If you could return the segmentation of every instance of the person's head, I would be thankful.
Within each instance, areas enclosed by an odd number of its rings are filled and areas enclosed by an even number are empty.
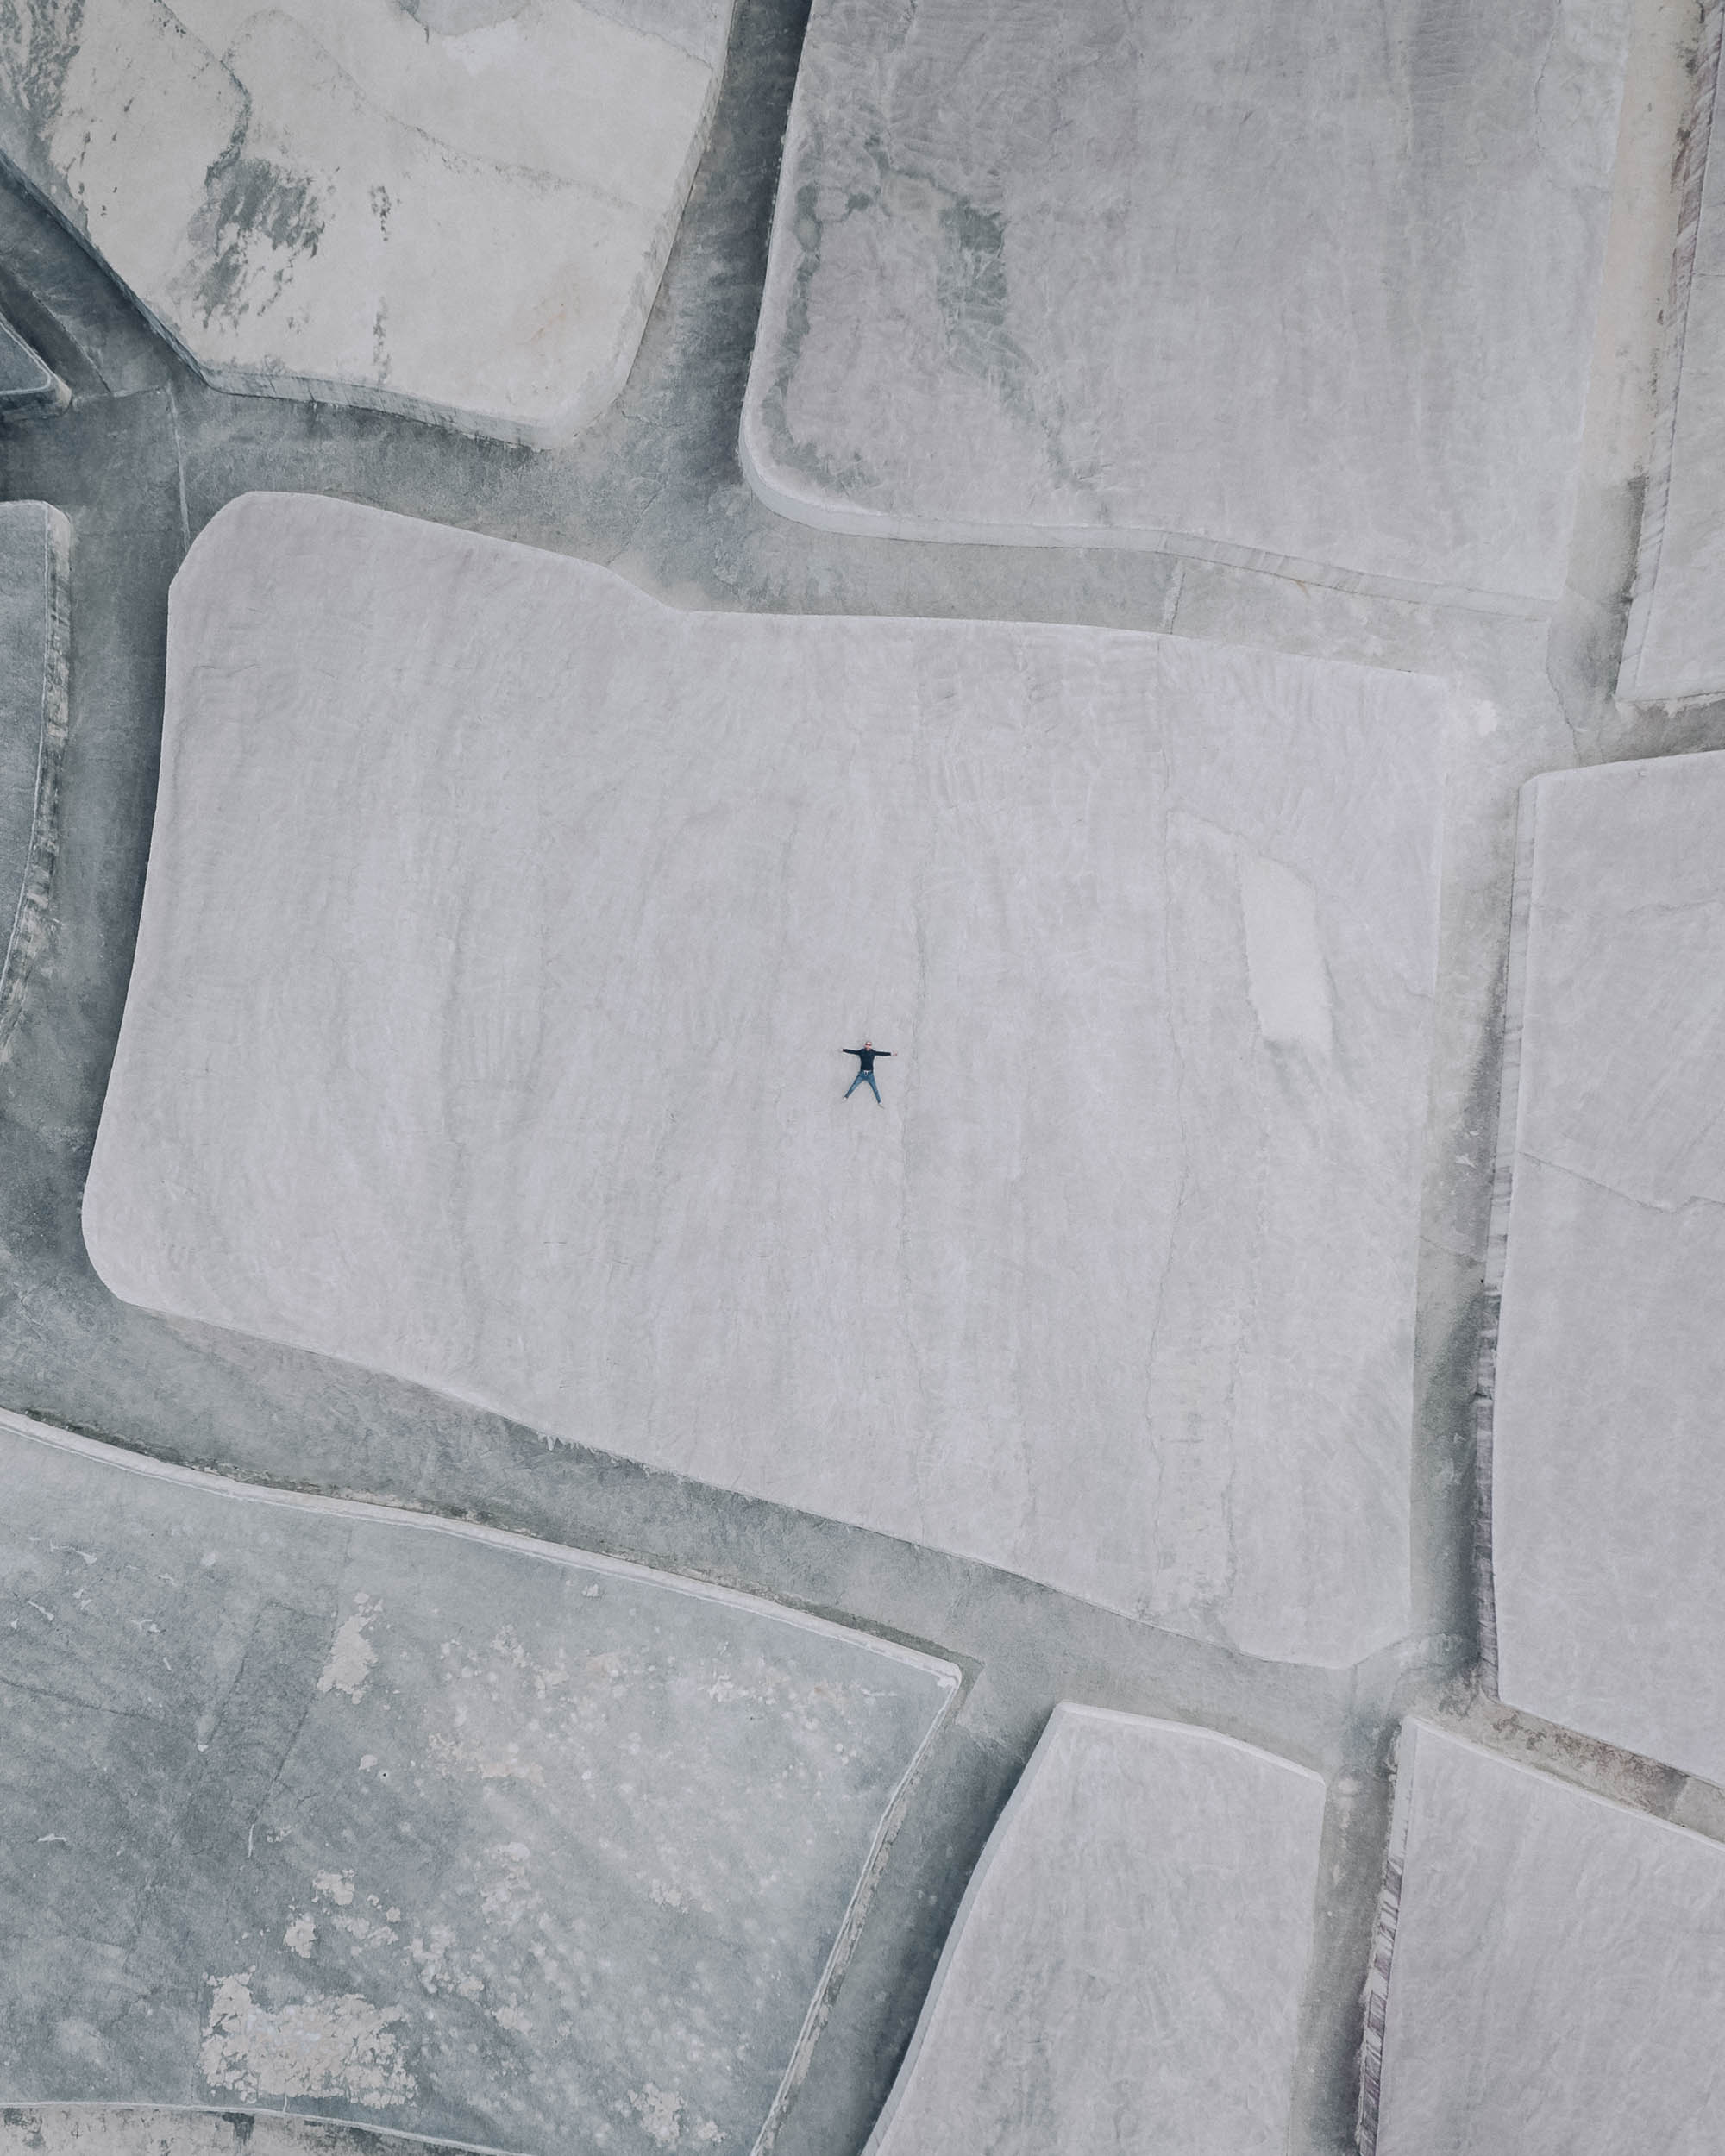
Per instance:
[[[870,1039],[866,1037],[863,1045],[865,1049],[869,1048],[872,1046],[872,1043]]]

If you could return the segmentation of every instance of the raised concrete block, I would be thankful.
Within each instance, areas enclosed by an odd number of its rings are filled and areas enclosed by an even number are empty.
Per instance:
[[[951,1665],[746,1597],[567,1550],[423,1516],[262,1490],[157,1464],[0,1414],[0,1616],[8,1739],[0,1753],[0,2102],[130,2103],[305,2113],[535,2156],[581,2144],[624,2153],[750,2148],[806,2051],[816,1994],[843,1964],[862,1887],[901,1788],[956,1693]]]
[[[591,566],[328,500],[253,496],[215,520],[173,586],[163,774],[141,943],[84,1212],[91,1257],[118,1295],[414,1377],[558,1434],[718,1484],[957,1551],[1270,1656],[1348,1664],[1406,1629],[1412,1310],[1432,993],[1446,691],[1420,678],[1150,636],[1038,625],[680,614]],[[884,1050],[879,1106],[838,1051],[870,1036]]]
[[[815,0],[792,114],[742,441],[745,464],[762,498],[786,513],[832,529],[927,537],[1151,547],[1503,605],[1549,603],[1563,588],[1626,47],[1626,0],[1353,0],[1315,9],[1259,0],[1123,9],[1100,0],[1039,9],[974,0]]]
[[[658,0],[591,7],[567,0],[34,0],[0,27],[0,154],[85,239],[206,380],[223,389],[380,406],[527,443],[556,440],[593,420],[622,389],[705,141],[724,60],[731,0]]]
[[[35,409],[58,410],[70,400],[66,385],[5,321],[0,319],[0,413]]]
[[[1458,2156],[1458,2152],[1515,2152],[1516,2156],[1620,2156],[1633,2148],[1703,2156],[1725,2141],[1725,2096],[1718,2078],[1719,2027],[1725,2012],[1725,1847],[1578,1789],[1417,1720],[1402,1731],[1384,1907],[1368,2001],[1361,2141],[1363,2156]]]
[[[1088,1708],[1059,1706],[973,1874],[914,2038],[866,2156],[914,2156],[986,2148],[994,2156],[1046,2156],[1052,2151],[1180,2152],[1180,2156],[1284,2156],[1302,1986],[1309,1960],[1326,1794],[1319,1775],[1212,1732]]]
[[[47,902],[58,845],[58,807],[60,768],[68,722],[68,594],[70,528],[63,513],[46,503],[25,501],[0,505],[0,1048],[16,1024],[46,928]]]
[[[1711,1778],[1725,1779],[1725,1469],[1718,1442],[1725,1346],[1716,1311],[1725,1277],[1725,1120],[1720,1114],[1720,1069],[1725,1049],[1725,757],[1703,754],[1545,776],[1524,789],[1500,1176],[1509,1200],[1501,1246],[1501,1319],[1491,1394],[1490,1542],[1500,1695],[1517,1707]]]
[[[1725,128],[1716,111],[1721,37],[1725,15],[1717,0],[1708,0],[1690,135],[1681,148],[1685,166],[1683,204],[1666,315],[1653,450],[1647,481],[1638,570],[1618,688],[1626,699],[1678,699],[1725,692],[1725,628],[1717,599],[1725,576]]]

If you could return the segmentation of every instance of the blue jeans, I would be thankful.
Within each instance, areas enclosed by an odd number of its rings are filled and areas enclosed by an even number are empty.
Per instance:
[[[866,1082],[875,1095],[877,1104],[881,1104],[881,1098],[875,1075],[872,1070],[860,1069],[844,1098],[848,1100],[857,1086]]]

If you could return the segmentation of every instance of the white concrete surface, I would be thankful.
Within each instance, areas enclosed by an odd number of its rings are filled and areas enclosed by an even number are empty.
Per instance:
[[[1271,0],[1123,9],[1095,0],[1047,9],[961,0],[815,0],[793,113],[742,438],[745,463],[762,497],[785,513],[837,530],[1006,542],[1139,545],[1499,605],[1552,602],[1564,586],[1626,46],[1628,0],[1357,0],[1293,9]]]
[[[613,400],[627,376],[702,148],[723,64],[731,0],[612,9],[567,0],[409,11],[398,0],[34,0],[0,30],[0,154],[83,235],[206,379],[220,388],[380,406],[524,442],[557,440],[590,422]]]
[[[1368,2042],[1366,2083],[1382,2084],[1374,2138],[1369,2106],[1363,2156],[1616,2156],[1643,2148],[1670,2156],[1708,2156],[1725,2141],[1725,2090],[1720,2086],[1718,2030],[1725,2008],[1725,1850],[1719,1843],[1621,1807],[1414,1720],[1402,1729],[1381,1960],[1388,1959],[1381,2046]]]
[[[17,501],[0,505],[0,1048],[16,1025],[43,942],[59,835],[58,799],[68,720],[70,525],[61,511],[41,501]]]
[[[913,2040],[866,2156],[942,2156],[985,2149],[993,2156],[1049,2156],[1051,2151],[1107,2151],[1111,2156],[1283,2156],[1289,2143],[1291,2085],[1302,1995],[1309,1960],[1326,1794],[1320,1776],[1212,1732],[1063,1703],[1056,1711],[973,1875]]]
[[[1144,636],[1041,626],[678,614],[591,566],[308,497],[251,497],[207,528],[173,586],[167,725],[148,892],[124,1025],[85,1200],[85,1234],[101,1276],[124,1299],[397,1371],[607,1451],[969,1555],[1264,1655],[1348,1664],[1406,1631],[1412,1319],[1447,695],[1418,678]],[[869,1035],[887,1050],[879,1107],[838,1051]]]
[[[1725,1121],[1720,1115],[1720,1074],[1725,1046],[1725,756],[1700,754],[1536,779],[1524,790],[1502,1174],[1509,1193],[1492,1410],[1491,1543],[1501,1696],[1509,1703],[1694,1772],[1725,1782],[1725,1474],[1718,1443],[1725,1347],[1716,1310],[1725,1273]]]
[[[153,1463],[0,1412],[0,1618],[7,1723],[0,1781],[8,1825],[0,1977],[0,2103],[84,2101],[298,2111],[535,2156],[581,2144],[628,2156],[752,2147],[785,2078],[805,2059],[818,1993],[844,1964],[864,1883],[905,1782],[957,1694],[952,1665],[749,1597],[539,1542],[390,1509],[268,1491]]]
[[[1634,699],[1684,699],[1725,693],[1725,627],[1718,602],[1725,567],[1725,126],[1715,128],[1716,89],[1725,9],[1708,0],[1686,141],[1683,212],[1672,267],[1654,439],[1634,599],[1618,686],[1620,694]]]

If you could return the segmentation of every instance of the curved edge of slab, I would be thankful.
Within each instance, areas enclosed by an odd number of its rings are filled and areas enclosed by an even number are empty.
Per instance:
[[[874,1656],[930,1689],[934,1710],[894,1781],[754,2147],[764,2153],[806,2073],[813,2045],[825,2022],[919,1777],[964,1693],[963,1671],[944,1657],[786,1604],[700,1578],[482,1524],[386,1504],[246,1482],[130,1451],[0,1407],[0,1433],[116,1473],[249,1507],[345,1524],[355,1531],[384,1529],[446,1539],[596,1578],[585,1592],[597,1596],[601,1580],[688,1599]],[[277,2109],[245,2098],[199,2104],[93,2098],[86,2103],[0,2093],[0,2110],[171,2115],[190,2122]],[[330,2128],[342,2147],[354,2134],[482,2151],[482,2156],[499,2156],[495,2145],[336,2111],[289,2110],[285,2101],[279,2109],[301,2128]],[[377,1657],[361,1634],[346,1643],[363,1661],[343,1669],[340,1633],[317,1690],[335,1688],[357,1701]],[[658,2140],[650,2103],[642,2115],[648,2138]],[[185,2156],[207,2156],[201,2145]],[[348,1633],[367,1620],[348,1619]]]
[[[0,387],[0,415],[14,412],[62,411],[70,403],[70,390],[28,342],[5,320],[0,317],[0,377],[9,371],[16,378],[7,386]]]
[[[28,984],[44,941],[59,842],[59,799],[62,766],[69,723],[69,598],[71,525],[61,511],[47,503],[22,502],[7,505],[0,517],[38,515],[42,522],[42,678],[39,714],[24,720],[36,734],[34,794],[28,852],[0,962],[0,1054],[17,1021]]]
[[[961,2120],[932,2140],[898,2130],[918,2098],[919,2080],[950,2046],[963,2054],[966,2034],[948,2025],[965,2006],[966,1971],[960,1966],[1000,1925],[1014,1860],[1027,1860],[1035,1876],[1032,1894],[1051,1900],[1063,1890],[1058,1864],[1082,1854],[1087,1841],[1021,1852],[1014,1845],[1029,1838],[1025,1818],[1049,1783],[1072,1777],[1071,1748],[1084,1736],[1167,1754],[1170,1777],[1175,1765],[1232,1760],[1259,1777],[1258,1852],[1271,1828],[1279,1823],[1285,1844],[1298,1850],[1300,1873],[1291,1896],[1306,1935],[1297,1971],[1283,1990],[1282,2025],[1266,2043],[1260,2030],[1241,2031],[1237,2047],[1291,2095],[1300,1996],[1311,1967],[1311,1912],[1316,1891],[1327,1794],[1325,1778],[1310,1769],[1207,1727],[1063,1702],[1057,1705],[976,1864],[950,1927],[914,2034],[862,2156],[923,2156],[930,2147],[970,2147],[969,2122]],[[1097,2146],[1080,2134],[1066,2135],[1079,2122],[1063,2111],[1057,2092],[1033,2120],[1014,2113],[1027,2138],[986,2139],[993,2156],[1033,2156],[1038,2149]],[[1177,1790],[1147,1824],[1145,1840],[1207,1821],[1195,1808],[1181,1818]],[[1088,1965],[1083,1971],[1093,1999],[1109,1990],[1107,1977]],[[1288,2128],[1284,2119],[1279,2136],[1272,2129],[1261,2146],[1280,2151]],[[1000,2066],[998,2043],[988,2061],[975,2062],[992,2076]],[[1198,2100],[1204,2115],[1212,2115],[1215,2090],[1208,2088]],[[1250,2156],[1258,2145],[1227,2140],[1238,2156]],[[1145,1941],[1145,1960],[1152,1957],[1155,1942]],[[1140,2057],[1149,2047],[1140,2040],[1132,2049]]]

